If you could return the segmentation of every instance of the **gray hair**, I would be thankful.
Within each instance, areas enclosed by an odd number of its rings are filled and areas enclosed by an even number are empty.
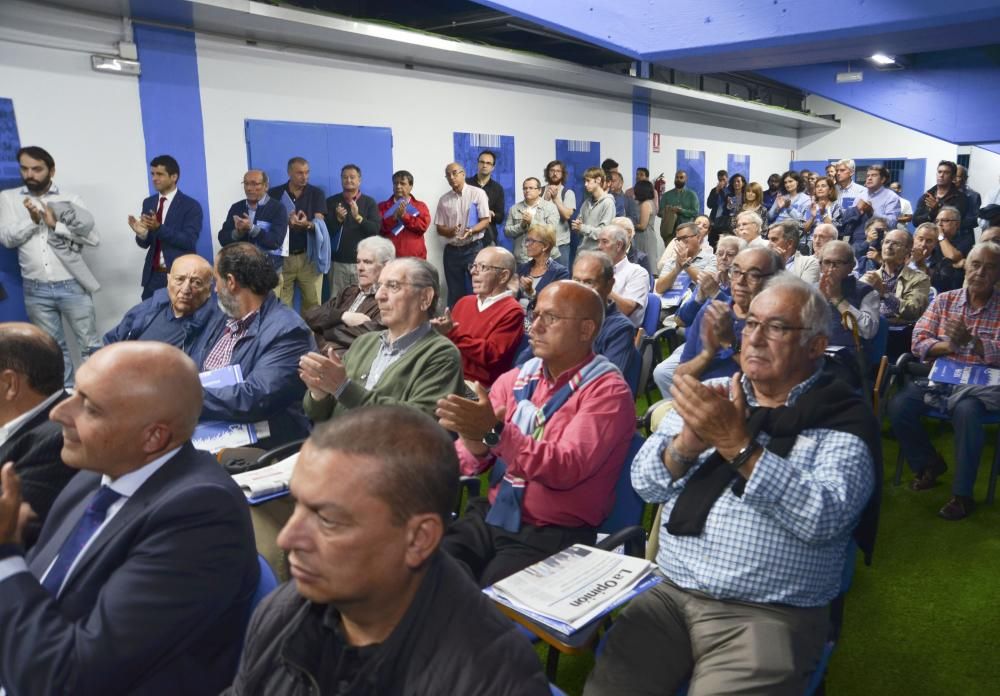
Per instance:
[[[750,211],[745,211],[737,214],[737,222],[744,220],[756,225],[758,232],[762,229],[764,223],[762,218],[757,213]]]
[[[440,281],[437,269],[430,263],[423,259],[412,257],[402,257],[391,261],[388,265],[394,265],[398,264],[404,266],[408,282],[417,287],[430,287],[433,291],[432,303],[428,309],[428,318],[434,318],[437,314],[440,292]]]
[[[724,243],[735,245],[737,253],[744,250],[748,246],[745,240],[737,236],[729,234],[727,234],[720,237],[717,243],[717,248]]]
[[[983,252],[987,252],[1000,259],[1000,243],[990,240],[987,241],[976,243],[970,251],[969,256],[976,251]]]
[[[611,237],[613,241],[622,245],[623,250],[628,248],[628,239],[626,230],[619,225],[610,224],[600,229],[599,233],[608,233]]]
[[[835,239],[838,233],[836,226],[831,223],[821,223],[815,227],[813,234],[814,238],[821,230],[826,231],[831,231]]]
[[[394,245],[387,238],[376,236],[363,238],[359,243],[357,249],[358,253],[365,251],[370,251],[373,255],[378,266],[383,267],[397,256]]]
[[[829,338],[831,334],[832,312],[829,302],[818,289],[790,273],[784,272],[778,274],[771,278],[766,287],[766,291],[778,289],[786,289],[799,296],[802,302],[800,314],[800,321],[804,329],[801,333],[800,344],[804,346],[813,338],[820,335]],[[758,299],[764,291],[757,295]]]
[[[852,159],[842,159],[834,163],[835,167],[846,166],[850,171],[853,175],[856,170],[856,162]]]
[[[592,250],[582,250],[577,253],[573,266],[583,260],[591,259],[600,264],[602,277],[605,283],[611,282],[614,277],[614,264],[610,257],[602,251]]]
[[[767,273],[774,277],[785,270],[785,260],[774,250],[768,246],[748,246],[743,251],[749,253],[762,254],[766,259]]]
[[[953,206],[942,206],[937,215],[935,219],[940,216],[941,212],[946,212],[953,213],[957,218],[960,223],[963,216],[960,210]]]
[[[797,246],[800,238],[800,232],[799,223],[792,219],[786,219],[771,225],[768,229],[768,232],[775,229],[780,229],[783,241],[791,242],[793,246]]]
[[[907,251],[912,250],[913,244],[913,238],[905,228],[895,228],[890,230],[885,234],[886,240],[892,233],[900,233],[902,238],[905,240],[904,245]]]
[[[629,237],[630,238],[635,236],[635,226],[632,220],[627,217],[614,217],[610,224],[620,226],[625,230]]]
[[[826,258],[831,252],[839,252],[838,255],[842,260],[847,259],[854,261],[854,252],[850,244],[842,240],[833,240],[824,245],[820,253],[821,258]]]
[[[927,229],[931,230],[936,240],[940,233],[940,229],[936,223],[932,222],[925,222],[916,227],[913,237],[923,229]]]

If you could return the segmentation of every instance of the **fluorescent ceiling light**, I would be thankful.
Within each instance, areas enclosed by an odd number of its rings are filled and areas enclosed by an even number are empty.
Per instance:
[[[896,62],[894,58],[886,55],[882,53],[875,53],[869,58],[874,62],[880,65],[891,65]]]

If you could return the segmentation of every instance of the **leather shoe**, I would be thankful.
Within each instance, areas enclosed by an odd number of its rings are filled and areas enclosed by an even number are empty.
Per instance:
[[[971,498],[963,496],[953,496],[949,502],[939,510],[938,516],[949,521],[957,521],[963,519],[971,514],[974,509],[974,502]]]
[[[925,468],[913,480],[910,485],[911,490],[918,491],[926,490],[935,486],[937,482],[937,478],[946,472],[948,467],[945,461],[936,452],[934,456]]]

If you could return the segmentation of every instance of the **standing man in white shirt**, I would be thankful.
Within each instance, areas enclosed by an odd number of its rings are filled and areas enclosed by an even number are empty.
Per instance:
[[[434,218],[437,233],[445,239],[446,245],[443,252],[443,264],[447,286],[448,306],[452,308],[460,298],[471,293],[471,276],[468,270],[469,265],[475,263],[476,256],[483,247],[484,233],[491,221],[488,196],[482,189],[467,185],[465,169],[455,161],[445,168],[445,176],[451,189],[440,197]]]
[[[63,193],[53,181],[56,171],[53,157],[41,147],[27,146],[18,150],[17,157],[24,186],[0,192],[0,242],[7,248],[17,249],[23,284],[25,308],[31,321],[56,339],[64,356],[64,383],[72,387],[74,375],[73,364],[63,332],[63,319],[67,322],[74,334],[83,360],[102,346],[97,330],[92,294],[100,287],[80,254],[84,245],[97,246],[100,240],[92,216],[78,196]]]
[[[514,257],[519,264],[530,260],[524,243],[529,228],[533,225],[551,225],[558,228],[559,223],[561,222],[559,212],[555,205],[541,197],[541,183],[536,177],[528,177],[523,183],[522,187],[524,198],[513,206],[509,211],[504,231],[508,238],[514,240]],[[557,247],[552,254],[552,258],[559,258],[563,261],[561,250]]]
[[[609,299],[615,302],[619,310],[630,319],[634,326],[639,327],[643,323],[650,287],[650,277],[646,268],[627,261],[627,232],[619,225],[609,225],[602,228],[597,235],[598,249],[608,255],[614,265],[614,286]]]

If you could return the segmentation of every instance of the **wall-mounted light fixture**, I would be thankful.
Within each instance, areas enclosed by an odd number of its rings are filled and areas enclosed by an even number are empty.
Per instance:
[[[139,61],[108,55],[91,55],[91,61],[93,70],[101,72],[133,76],[139,76],[141,73],[141,67]]]

